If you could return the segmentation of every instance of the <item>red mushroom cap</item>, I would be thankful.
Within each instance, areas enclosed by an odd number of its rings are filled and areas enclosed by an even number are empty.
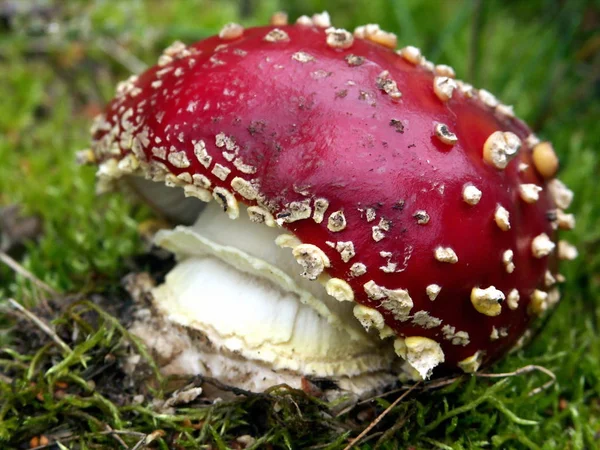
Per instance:
[[[376,309],[399,337],[426,337],[440,344],[447,366],[469,370],[501,357],[522,336],[534,316],[558,298],[550,287],[555,281],[555,237],[559,214],[563,224],[571,221],[562,211],[570,201],[569,191],[554,178],[556,163],[551,145],[537,142],[530,129],[489,93],[454,80],[452,68],[432,65],[412,46],[395,53],[394,38],[372,26],[362,27],[355,33],[312,25],[303,19],[300,24],[246,29],[230,24],[220,34],[190,46],[175,44],[166,50],[156,66],[120,85],[117,96],[94,125],[94,151],[102,179],[133,173],[183,186],[188,194],[208,200],[211,194],[234,219],[238,201],[253,207],[249,211],[257,221],[273,218],[306,244],[293,250],[309,278],[316,278],[323,269],[336,280],[329,288],[342,291],[361,305]]]

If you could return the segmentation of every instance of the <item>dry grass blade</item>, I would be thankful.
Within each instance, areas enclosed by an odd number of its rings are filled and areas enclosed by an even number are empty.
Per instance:
[[[117,41],[106,37],[97,37],[96,43],[101,50],[118,62],[130,72],[136,74],[142,73],[143,71],[147,69],[147,65],[131,53],[127,51],[125,47],[121,46]]]
[[[138,441],[132,449],[133,450],[138,450],[142,449],[146,442],[146,437],[148,436],[144,436]]]
[[[386,415],[405,398],[418,386],[422,383],[420,382],[412,386],[405,392],[401,395],[387,408],[375,419],[355,438],[343,449],[345,450],[350,450],[362,440]]]
[[[114,431],[108,424],[105,424],[106,431],[110,433],[111,433],[112,437],[124,448],[128,450],[129,450],[129,446],[125,443],[118,433],[114,433],[115,429]]]
[[[352,411],[355,407],[370,403],[374,400],[392,395],[398,393],[414,389],[416,385],[411,386],[403,386],[399,388],[381,393],[368,398],[347,407],[336,414],[335,417],[339,417]],[[419,392],[424,392],[441,388],[450,385],[458,380],[463,379],[464,375],[463,375],[442,379],[422,385]]]
[[[280,388],[291,389],[288,385],[279,385],[273,386],[266,392],[255,392],[246,390],[233,386],[228,385],[214,378],[202,375],[196,375],[195,378],[196,382],[191,385],[199,386],[203,383],[209,384],[221,390],[232,393],[238,396],[269,398],[269,392],[275,391]]]
[[[53,329],[40,318],[25,308],[15,300],[9,297],[8,302],[11,306],[22,314],[28,319],[32,322],[41,330],[45,333],[64,351],[69,354],[71,354],[72,350],[56,333]]]
[[[473,19],[471,23],[471,33],[469,47],[469,54],[467,70],[468,79],[475,84],[478,79],[478,68],[481,51],[482,40],[481,35],[484,25],[484,5],[482,0],[475,0],[473,4]]]
[[[476,374],[477,377],[490,378],[497,378],[512,377],[536,371],[542,372],[551,378],[548,382],[545,383],[541,386],[534,389],[528,393],[528,396],[532,396],[537,394],[547,389],[553,385],[556,381],[556,376],[553,372],[546,368],[542,366],[534,365],[527,365],[516,370],[512,372],[500,373],[495,374],[491,373],[484,373]]]
[[[7,383],[5,384],[10,384],[14,381],[12,378],[8,377],[5,375],[1,373],[0,374],[0,382]]]
[[[16,261],[3,251],[0,251],[0,262],[2,262],[12,269],[15,272],[32,282],[34,285],[43,290],[48,294],[52,296],[59,296],[58,292],[48,285],[36,277]]]
[[[164,431],[159,429],[141,438],[131,450],[139,450],[145,448],[156,439],[160,438],[165,435]]]

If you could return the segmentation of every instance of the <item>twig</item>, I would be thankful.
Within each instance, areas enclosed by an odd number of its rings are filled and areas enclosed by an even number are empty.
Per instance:
[[[106,431],[110,433],[113,438],[124,448],[128,450],[129,450],[129,446],[125,443],[118,433],[111,433],[115,431],[107,424],[105,424]]]
[[[99,48],[118,62],[131,72],[135,74],[138,74],[146,70],[147,66],[145,63],[129,52],[115,40],[104,37],[99,37],[96,42]]]
[[[190,384],[198,385],[198,387],[202,383],[206,383],[211,385],[216,388],[227,392],[231,392],[236,395],[244,396],[252,398],[253,397],[265,398],[269,396],[268,394],[260,392],[254,392],[246,390],[225,384],[214,378],[201,375],[195,375],[194,377],[195,381]],[[271,391],[281,386],[282,385],[277,385],[270,388],[269,391]],[[197,382],[200,381],[200,384]]]
[[[46,334],[67,353],[70,354],[74,351],[58,336],[54,330],[41,319],[31,312],[29,311],[20,304],[13,299],[9,297],[8,301],[11,306],[17,310],[33,323]]]
[[[541,386],[534,389],[528,393],[528,396],[532,396],[537,394],[547,389],[551,386],[556,382],[556,376],[553,372],[546,368],[542,366],[534,365],[527,365],[516,370],[512,372],[502,373],[480,373],[476,374],[477,377],[490,378],[500,378],[517,376],[535,371],[539,371],[545,374],[551,378],[548,382],[545,383]]]
[[[405,425],[408,420],[409,416],[407,415],[399,420],[393,425],[384,432],[383,432],[375,444],[374,450],[379,450],[380,446],[390,439],[399,430]],[[363,443],[367,441],[365,440]]]
[[[138,450],[142,449],[142,446],[145,445],[146,437],[148,436],[144,436],[138,441],[132,449],[133,450]]]
[[[339,417],[351,411],[356,407],[372,402],[374,400],[405,391],[410,390],[416,387],[416,385],[411,386],[405,386],[376,395],[349,406],[335,415],[335,417]],[[424,392],[444,387],[451,384],[460,379],[464,378],[464,375],[463,375],[442,379],[422,385],[419,391]]]
[[[345,450],[349,450],[359,443],[359,441],[373,429],[396,405],[412,392],[415,388],[421,384],[421,382],[418,382],[401,395],[387,408],[375,419],[355,438],[343,449]]]
[[[57,296],[60,294],[51,287],[39,279],[34,275],[26,269],[15,260],[3,251],[0,251],[0,262],[2,262],[12,269],[15,272],[29,280],[35,285],[44,291],[52,296]]]
[[[165,435],[165,431],[158,429],[160,430],[156,430],[140,439],[131,450],[139,450],[143,448],[145,448],[152,442],[156,439],[161,437]]]
[[[379,439],[381,439],[385,433],[383,432],[376,432],[374,433],[373,433],[367,437],[362,441],[362,444],[366,444],[366,443],[375,439],[379,438],[378,441],[379,443]],[[379,445],[376,443],[375,443],[375,446]],[[377,447],[374,447],[375,450]]]
[[[453,377],[439,380],[438,381],[429,383],[423,386],[421,389],[423,392],[444,387],[449,385],[452,384],[458,380],[463,379],[464,379],[465,375],[461,375]]]

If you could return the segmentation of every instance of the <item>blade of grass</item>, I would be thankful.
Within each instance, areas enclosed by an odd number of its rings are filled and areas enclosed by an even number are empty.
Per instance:
[[[427,53],[427,57],[433,61],[437,61],[445,51],[448,46],[452,43],[454,36],[458,33],[460,29],[464,28],[477,5],[469,1],[465,1],[460,8],[453,10],[453,17],[440,32],[437,36],[437,39],[434,46]]]
[[[389,6],[393,12],[393,17],[397,25],[393,31],[399,36],[399,42],[414,45],[422,41],[422,36],[417,33],[417,29],[410,10],[406,6],[406,0],[389,0]]]

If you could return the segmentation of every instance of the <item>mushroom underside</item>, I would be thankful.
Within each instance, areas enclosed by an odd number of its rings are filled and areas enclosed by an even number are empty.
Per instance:
[[[217,378],[223,382],[254,391],[262,391],[274,385],[284,383],[295,388],[302,388],[302,378],[330,380],[329,386],[337,386],[327,395],[336,396],[347,391],[362,397],[394,383],[402,371],[391,341],[382,341],[377,334],[367,332],[353,315],[354,302],[341,302],[328,295],[323,285],[327,280],[325,274],[317,281],[310,281],[300,276],[300,269],[289,248],[278,247],[274,241],[284,230],[252,222],[243,210],[237,220],[230,220],[215,202],[204,204],[194,199],[185,199],[179,189],[159,187],[166,192],[152,194],[154,207],[167,212],[169,217],[189,223],[191,214],[201,212],[193,225],[160,231],[155,238],[156,244],[174,253],[179,261],[166,277],[165,282],[152,290],[153,313],[138,315],[131,328],[155,354],[166,375],[203,375]],[[129,180],[134,188],[148,182],[141,180]]]

